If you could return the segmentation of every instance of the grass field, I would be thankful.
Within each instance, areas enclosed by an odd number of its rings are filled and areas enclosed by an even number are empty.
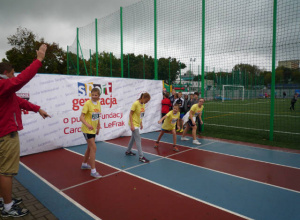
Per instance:
[[[295,106],[296,111],[290,111],[290,99],[275,99],[274,118],[274,137],[273,141],[269,141],[270,123],[271,102],[270,99],[251,99],[249,100],[235,100],[222,102],[220,101],[206,101],[204,105],[205,107],[203,118],[205,125],[203,135],[208,136],[229,139],[276,146],[289,148],[300,149],[300,106],[297,102]]]

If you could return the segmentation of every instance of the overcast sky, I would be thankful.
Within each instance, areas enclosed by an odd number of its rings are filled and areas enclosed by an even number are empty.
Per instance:
[[[7,37],[16,33],[16,29],[20,26],[30,30],[40,38],[44,37],[47,43],[57,42],[66,52],[68,44],[70,51],[76,52],[76,44],[73,44],[76,37],[76,28],[79,27],[79,39],[85,58],[88,59],[90,49],[95,51],[95,27],[93,22],[98,18],[98,51],[113,52],[116,56],[120,55],[120,6],[124,7],[123,14],[124,53],[146,54],[154,57],[154,29],[153,0],[21,0],[0,0],[0,60],[5,57],[5,52],[11,48],[7,43]],[[271,70],[272,59],[273,1],[269,0],[206,0],[205,45],[205,64],[209,71],[216,70],[231,71],[234,65],[241,63],[255,65],[262,69]],[[202,38],[202,0],[157,0],[157,33],[158,57],[172,57],[184,63],[196,73],[201,64]],[[278,0],[276,64],[281,60],[300,60],[300,0]]]
[[[29,30],[30,30],[40,38],[43,37],[46,42],[55,42],[66,51],[67,49],[67,45],[71,45],[76,35],[76,28],[84,26],[92,22],[97,18],[101,18],[119,10],[121,6],[125,7],[141,0],[0,0],[0,62],[5,56],[5,52],[12,48],[8,45],[7,37],[16,33],[17,28],[20,26]]]

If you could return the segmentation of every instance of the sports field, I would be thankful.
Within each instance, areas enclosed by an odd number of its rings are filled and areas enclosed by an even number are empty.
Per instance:
[[[260,137],[263,139],[269,139],[270,121],[270,108],[271,103],[270,99],[252,99],[250,100],[232,100],[223,102],[219,101],[207,101],[205,104],[204,118],[205,128],[204,136],[206,131],[210,133],[210,134],[214,132],[235,134],[238,136],[244,136],[253,135],[256,137]],[[295,111],[290,111],[290,99],[275,99],[274,126],[274,141],[278,141],[280,142],[285,141],[299,143],[300,141],[300,109],[296,104]]]

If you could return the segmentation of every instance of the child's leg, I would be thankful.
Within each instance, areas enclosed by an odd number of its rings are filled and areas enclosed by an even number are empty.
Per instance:
[[[187,123],[186,122],[186,126],[183,132],[182,137],[186,137],[185,136],[187,132],[190,128],[189,124]]]
[[[141,138],[139,133],[139,129],[135,129],[135,130],[132,134],[132,135],[134,138],[138,152],[140,158],[144,157],[143,156],[143,153],[141,145]]]
[[[177,138],[175,129],[172,130],[173,138],[173,143],[175,147],[176,143]]]
[[[91,169],[95,169],[95,159],[96,149],[95,138],[91,138],[87,140],[88,146],[90,152],[89,156],[90,160]]]
[[[160,140],[163,135],[164,135],[165,131],[161,130],[161,131],[156,142],[157,143],[159,143]]]
[[[183,120],[181,118],[179,121],[180,125],[179,123],[180,126],[180,129],[183,129]]]
[[[192,127],[192,134],[193,140],[196,140],[196,136],[197,126],[196,125]]]
[[[90,153],[90,149],[87,145],[87,147],[84,157],[83,163],[87,163],[89,159]]]
[[[128,145],[127,152],[130,152],[133,146],[133,144],[135,140],[134,136],[134,132],[132,132],[132,135]],[[135,131],[137,130],[139,129],[135,129]]]

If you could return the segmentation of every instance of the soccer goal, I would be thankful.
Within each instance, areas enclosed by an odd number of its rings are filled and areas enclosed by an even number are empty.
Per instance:
[[[244,90],[244,86],[238,85],[223,85],[222,90],[222,102],[227,101],[225,100],[230,100],[234,99],[236,100],[240,100],[244,101],[244,95],[245,91]]]

